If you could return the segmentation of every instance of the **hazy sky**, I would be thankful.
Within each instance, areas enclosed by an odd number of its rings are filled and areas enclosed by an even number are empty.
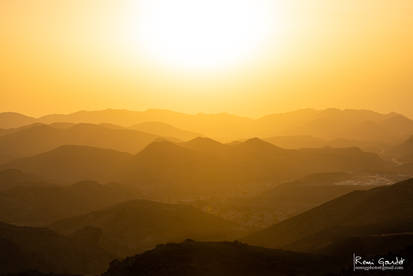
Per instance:
[[[336,0],[281,1],[273,0],[212,0],[208,1],[184,0],[113,0],[59,0],[2,0],[0,4],[0,111],[15,111],[33,115],[42,115],[48,113],[65,113],[83,109],[124,108],[131,109],[163,108],[186,112],[229,112],[242,115],[255,116],[307,107],[322,108],[328,107],[373,109],[384,112],[397,111],[413,117],[413,1],[409,0]]]

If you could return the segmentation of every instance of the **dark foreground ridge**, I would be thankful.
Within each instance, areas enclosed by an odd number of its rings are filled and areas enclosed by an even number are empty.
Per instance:
[[[212,276],[228,276],[235,275],[239,276],[254,275],[325,275],[334,270],[334,263],[330,258],[313,255],[297,253],[279,250],[256,247],[235,241],[236,242],[200,242],[191,240],[187,240],[181,243],[171,243],[159,245],[154,249],[141,254],[126,258],[122,261],[115,260],[110,265],[108,271],[102,276],[135,276],[146,275],[161,276],[165,275],[174,276]]]

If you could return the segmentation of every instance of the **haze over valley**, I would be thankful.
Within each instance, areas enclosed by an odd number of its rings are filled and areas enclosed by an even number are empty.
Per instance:
[[[0,8],[0,276],[276,276],[413,275],[413,1],[265,0],[35,0],[13,1],[2,0]]]

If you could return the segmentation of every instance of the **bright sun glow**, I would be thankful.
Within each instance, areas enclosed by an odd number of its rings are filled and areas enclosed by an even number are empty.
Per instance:
[[[144,56],[149,59],[170,67],[189,69],[218,69],[234,65],[255,58],[265,46],[280,24],[282,15],[278,10],[274,0],[166,0],[140,0],[137,8],[139,14],[134,24],[130,24],[126,35],[132,37]]]

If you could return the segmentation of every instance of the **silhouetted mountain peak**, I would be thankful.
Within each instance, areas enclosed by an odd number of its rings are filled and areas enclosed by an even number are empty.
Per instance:
[[[242,143],[238,144],[237,147],[241,147],[245,149],[256,150],[270,150],[272,151],[277,150],[282,151],[283,149],[261,139],[256,137],[255,137],[247,140]]]
[[[1,114],[0,112],[0,116],[16,117],[20,117],[31,118],[27,116],[16,112],[2,112]]]
[[[398,121],[411,122],[410,119],[403,115],[398,113],[393,112],[388,114],[387,114],[383,117],[385,117],[385,120],[392,121]]]
[[[63,184],[68,182],[71,183],[82,180],[88,179],[102,181],[107,181],[113,170],[131,158],[131,154],[110,149],[81,145],[63,145],[49,151],[28,157],[17,159],[1,166],[4,168],[16,168],[26,172],[42,176],[47,180]]]
[[[221,145],[223,144],[219,142],[210,138],[206,137],[200,137],[202,136],[198,137],[197,137],[185,143],[188,144],[210,144]]]
[[[2,112],[4,113],[0,113],[0,128],[15,128],[30,124],[35,122],[35,118],[24,115],[19,113],[11,112]]]
[[[166,137],[175,137],[181,140],[182,136],[190,136],[194,135],[194,134],[188,131],[182,130],[171,125],[160,121],[146,121],[148,122],[144,122],[137,124],[136,124],[130,127],[132,129],[142,131],[154,135]]]
[[[205,152],[217,152],[222,151],[227,149],[227,146],[217,141],[207,137],[197,137],[187,142],[181,144],[189,148]]]

